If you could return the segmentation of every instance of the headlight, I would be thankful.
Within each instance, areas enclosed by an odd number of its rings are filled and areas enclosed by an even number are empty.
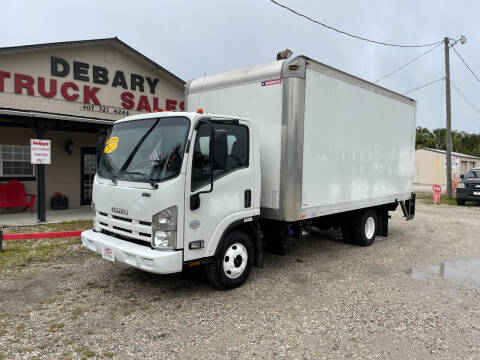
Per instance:
[[[158,213],[152,217],[152,247],[159,249],[174,249],[176,245],[176,238],[177,216],[177,206],[173,206]]]
[[[459,182],[457,185],[457,189],[465,189],[465,184],[463,182]]]

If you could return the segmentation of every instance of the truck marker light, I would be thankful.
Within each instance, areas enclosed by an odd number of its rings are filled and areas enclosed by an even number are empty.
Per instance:
[[[197,113],[201,114],[205,113],[204,112],[202,108],[198,108],[197,111]]]
[[[301,217],[301,219],[306,219],[307,218],[306,214],[302,214]]]
[[[289,70],[293,70],[293,71],[298,69],[300,67],[297,65],[290,65],[289,68]]]
[[[193,262],[187,265],[189,267],[197,266],[201,264],[201,263],[200,261],[197,261]]]

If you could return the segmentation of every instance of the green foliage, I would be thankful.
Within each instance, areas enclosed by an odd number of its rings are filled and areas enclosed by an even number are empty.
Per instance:
[[[452,131],[452,147],[453,151],[480,157],[480,134],[471,134],[461,131]],[[435,129],[431,132],[428,128],[417,127],[416,132],[416,149],[424,147],[443,150],[446,150],[446,129]]]

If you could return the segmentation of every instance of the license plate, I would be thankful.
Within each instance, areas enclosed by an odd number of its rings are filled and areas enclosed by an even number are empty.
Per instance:
[[[103,258],[109,261],[113,262],[115,261],[114,256],[113,250],[112,250],[108,248],[103,248],[102,251],[102,258]]]
[[[472,194],[476,195],[480,195],[480,192],[475,192]]]

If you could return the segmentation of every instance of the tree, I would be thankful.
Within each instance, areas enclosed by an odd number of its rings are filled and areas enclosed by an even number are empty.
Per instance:
[[[452,147],[453,151],[480,157],[480,134],[470,134],[463,131],[452,131]],[[446,130],[443,128],[438,128],[431,131],[427,128],[417,127],[416,132],[416,149],[424,147],[441,149],[442,150],[446,150]]]

